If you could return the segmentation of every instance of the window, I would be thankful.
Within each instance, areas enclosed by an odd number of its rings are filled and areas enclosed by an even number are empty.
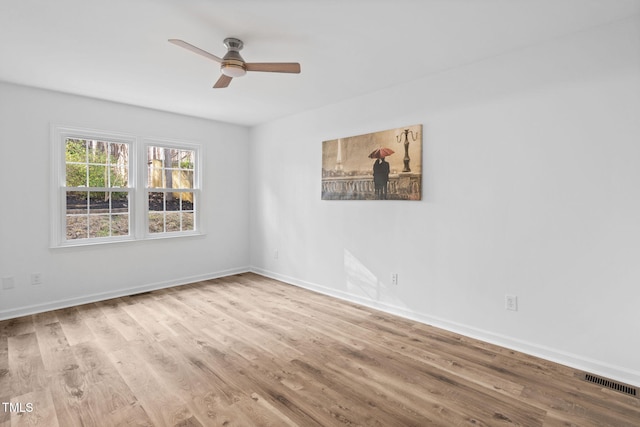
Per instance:
[[[65,157],[65,187],[64,191],[65,207],[65,239],[70,240],[122,236],[130,236],[130,217],[129,202],[131,189],[129,185],[129,144],[125,143],[92,139],[65,137],[64,145]]]
[[[148,145],[147,150],[147,211],[148,233],[152,234],[193,231],[195,226],[195,212],[194,207],[197,197],[197,193],[194,187],[194,179],[196,150],[173,148],[164,146]]]
[[[200,196],[199,181],[199,166],[200,146],[180,142],[148,141],[143,144],[134,136],[72,128],[52,127],[53,146],[52,165],[52,210],[54,217],[50,242],[53,247],[82,245],[120,241],[191,235],[199,233],[198,205]]]

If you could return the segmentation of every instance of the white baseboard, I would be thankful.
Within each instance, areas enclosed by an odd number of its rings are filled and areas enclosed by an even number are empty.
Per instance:
[[[573,368],[577,370],[591,373],[631,385],[640,387],[640,371],[631,370],[566,352],[473,327],[423,313],[419,313],[400,307],[358,296],[345,292],[259,268],[251,267],[251,272],[323,294],[359,304],[408,319],[433,326],[469,337],[534,356]]]
[[[65,299],[4,310],[0,310],[0,320],[4,320],[29,315],[95,302],[161,289],[172,287],[233,275],[250,271],[248,267],[239,268],[224,270],[196,276],[190,276],[172,280],[152,283],[106,292],[98,293]]]

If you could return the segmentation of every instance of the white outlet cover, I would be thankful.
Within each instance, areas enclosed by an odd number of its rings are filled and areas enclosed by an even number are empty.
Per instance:
[[[34,285],[41,285],[42,283],[42,274],[40,273],[32,273],[31,276],[31,284]]]
[[[4,290],[13,289],[15,286],[15,279],[12,277],[3,277],[2,280],[2,289]]]

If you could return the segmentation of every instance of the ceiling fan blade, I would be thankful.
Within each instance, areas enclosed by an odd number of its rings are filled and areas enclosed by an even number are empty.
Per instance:
[[[226,75],[222,74],[221,75],[220,77],[214,85],[213,88],[223,88],[228,87],[232,79],[233,78]]]
[[[171,43],[184,48],[193,52],[220,63],[222,63],[222,59],[217,56],[205,51],[182,40],[178,39],[169,39],[168,41]]]
[[[299,63],[246,63],[245,66],[247,71],[271,72],[288,73],[301,73],[301,68]]]

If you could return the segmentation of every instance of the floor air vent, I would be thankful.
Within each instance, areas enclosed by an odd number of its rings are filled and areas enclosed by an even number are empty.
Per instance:
[[[600,385],[607,388],[612,389],[631,396],[638,397],[638,391],[636,387],[631,386],[621,383],[605,378],[597,376],[592,374],[586,373],[584,379],[589,382]]]

